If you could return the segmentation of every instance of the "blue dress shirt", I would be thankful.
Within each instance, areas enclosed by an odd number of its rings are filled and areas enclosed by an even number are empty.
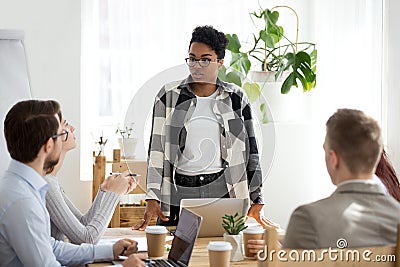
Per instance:
[[[49,186],[44,179],[33,169],[27,165],[12,159],[8,169],[0,179],[0,267],[5,266],[15,267],[22,266],[42,267],[49,266],[74,265],[81,265],[98,260],[109,260],[113,259],[113,254],[112,245],[94,245],[88,244],[76,245],[54,240],[50,235],[50,219],[45,204],[45,195]]]

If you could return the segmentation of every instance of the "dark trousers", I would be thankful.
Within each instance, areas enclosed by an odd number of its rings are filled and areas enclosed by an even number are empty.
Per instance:
[[[229,198],[229,194],[227,188],[225,179],[222,171],[218,173],[189,176],[175,173],[175,180],[177,187],[175,188],[172,184],[171,193],[171,197],[170,212],[169,221],[165,222],[157,218],[157,225],[172,226],[176,226],[179,220],[180,204],[181,199],[196,198]]]

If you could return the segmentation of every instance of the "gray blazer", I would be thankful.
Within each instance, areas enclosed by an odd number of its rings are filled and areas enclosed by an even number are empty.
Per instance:
[[[378,246],[392,244],[396,243],[397,224],[400,222],[400,204],[393,198],[385,193],[382,187],[376,184],[371,184],[354,182],[341,185],[338,186],[336,190],[330,197],[305,205],[298,207],[292,214],[286,233],[283,245],[286,248],[301,248],[306,249],[327,248],[331,247],[336,249],[338,239],[344,238],[347,242],[347,247],[357,247]]]

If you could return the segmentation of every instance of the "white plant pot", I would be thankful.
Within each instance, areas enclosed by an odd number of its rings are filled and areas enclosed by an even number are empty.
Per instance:
[[[312,101],[310,92],[303,93],[302,89],[300,88],[293,87],[288,94],[281,94],[281,87],[288,74],[284,73],[282,77],[279,80],[275,81],[275,72],[252,71],[250,74],[250,78],[252,82],[257,82],[261,89],[261,96],[253,105],[253,107],[257,116],[261,122],[262,114],[259,108],[262,103],[267,103],[268,107],[267,114],[268,122],[289,122],[308,121],[311,119],[312,109]]]
[[[241,234],[237,235],[229,235],[225,233],[224,232],[223,238],[224,236],[224,241],[225,241],[229,242],[232,246],[230,261],[234,262],[238,261],[242,261],[244,259],[243,254],[242,236]]]
[[[135,152],[138,139],[136,138],[118,138],[119,145],[121,150],[121,155],[123,158],[130,159],[135,158]]]

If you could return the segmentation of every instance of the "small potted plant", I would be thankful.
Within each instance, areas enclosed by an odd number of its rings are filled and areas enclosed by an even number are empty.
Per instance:
[[[120,135],[120,139],[119,137],[118,140],[123,157],[128,159],[131,158],[135,158],[135,151],[137,143],[137,138],[134,137],[134,131],[133,124],[132,122],[129,126],[127,125],[121,128],[120,125],[118,125],[115,133]]]
[[[222,217],[222,226],[226,232],[224,235],[224,240],[231,243],[232,247],[231,256],[231,261],[239,261],[243,260],[242,241],[242,237],[241,232],[248,227],[244,224],[245,216],[235,213],[234,215],[230,215],[226,214]]]
[[[107,143],[108,139],[105,139],[103,135],[103,131],[100,137],[99,136],[99,141],[95,142],[96,145],[98,145],[98,151],[97,156],[104,156],[104,152],[105,146]]]

